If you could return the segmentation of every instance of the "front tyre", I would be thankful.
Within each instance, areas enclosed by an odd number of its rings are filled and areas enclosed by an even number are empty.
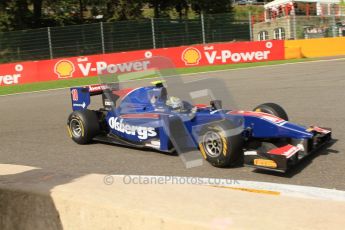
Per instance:
[[[231,125],[230,121],[219,123],[204,128],[199,139],[199,147],[203,157],[215,167],[226,167],[234,165],[238,162],[242,155],[242,139],[241,132],[236,132],[237,129]]]
[[[79,144],[86,144],[90,143],[95,136],[99,134],[100,130],[100,127],[98,118],[96,112],[89,110],[79,110],[81,111],[76,111],[72,112],[68,118],[67,125],[68,131],[72,140]]]
[[[274,115],[287,121],[289,120],[286,112],[280,105],[273,103],[266,103],[262,104],[253,109],[253,111],[258,112],[262,112]]]

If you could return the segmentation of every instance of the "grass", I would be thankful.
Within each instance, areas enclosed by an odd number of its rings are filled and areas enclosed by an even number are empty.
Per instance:
[[[265,62],[247,63],[233,64],[219,65],[209,66],[193,67],[177,69],[178,74],[188,74],[202,72],[214,71],[225,70],[236,69],[252,67],[266,66],[282,64],[289,63],[304,62],[308,61],[317,60],[314,58],[311,58],[307,59],[295,59],[285,60],[273,61]]]
[[[45,82],[33,83],[19,85],[5,86],[1,86],[0,89],[0,95],[12,94],[17,93],[28,92],[44,90],[62,88],[76,86],[92,84],[97,84],[99,78],[95,77],[91,77],[89,78],[82,78],[66,80],[61,80]]]
[[[64,88],[93,84],[99,84],[99,77],[87,77],[85,78],[79,78],[73,79],[52,81],[46,82],[32,83],[19,85],[5,86],[0,86],[0,95],[5,95],[19,93],[37,91],[52,89]],[[288,63],[302,62],[315,60],[317,59],[290,59],[292,60],[287,60],[264,62],[249,63],[233,64],[220,65],[210,66],[194,67],[184,68],[180,68],[176,70],[178,74],[189,74],[203,72],[224,70],[237,69],[243,68],[263,66],[267,66]],[[158,76],[156,75],[152,74],[141,78],[148,78]]]

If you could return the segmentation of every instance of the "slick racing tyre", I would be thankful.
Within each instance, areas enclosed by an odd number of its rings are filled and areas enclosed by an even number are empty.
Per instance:
[[[69,134],[73,141],[74,141],[79,144],[86,144],[91,142],[93,137],[95,137],[100,132],[100,128],[98,118],[96,112],[89,110],[82,110],[80,111],[75,111],[71,113],[69,117],[67,122],[68,130]]]
[[[237,128],[232,125],[230,121],[226,121],[213,124],[203,129],[199,138],[199,148],[204,158],[214,166],[219,167],[223,167],[232,166],[239,162],[242,156],[242,145],[243,141],[240,129],[241,127]]]
[[[263,104],[262,104],[253,109],[253,111],[258,112],[262,112],[274,115],[287,121],[288,121],[288,116],[284,109],[279,105],[274,103],[265,103]]]

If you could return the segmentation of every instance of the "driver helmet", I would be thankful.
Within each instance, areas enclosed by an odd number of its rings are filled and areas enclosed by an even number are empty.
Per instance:
[[[177,97],[172,97],[174,96],[170,97],[169,98],[166,103],[168,107],[169,105],[172,109],[177,110],[182,110],[183,108],[183,103],[181,99]]]

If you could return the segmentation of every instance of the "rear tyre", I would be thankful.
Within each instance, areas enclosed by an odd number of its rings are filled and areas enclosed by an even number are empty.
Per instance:
[[[224,122],[220,122],[205,128],[202,131],[199,140],[199,148],[204,158],[214,166],[217,167],[225,167],[232,166],[238,163],[241,158],[243,154],[242,149],[242,145],[243,141],[242,137],[241,132],[237,134],[229,136],[225,133],[231,133],[231,131],[235,131],[235,127],[229,121]]]
[[[100,133],[100,127],[98,118],[96,112],[89,110],[82,110],[80,111],[75,111],[71,113],[67,121],[68,131],[72,140],[79,144],[87,144],[91,142],[94,137]]]
[[[262,112],[274,115],[287,121],[288,121],[288,116],[286,112],[280,105],[273,103],[265,103],[263,104],[262,104],[253,109],[253,111],[258,112]]]

